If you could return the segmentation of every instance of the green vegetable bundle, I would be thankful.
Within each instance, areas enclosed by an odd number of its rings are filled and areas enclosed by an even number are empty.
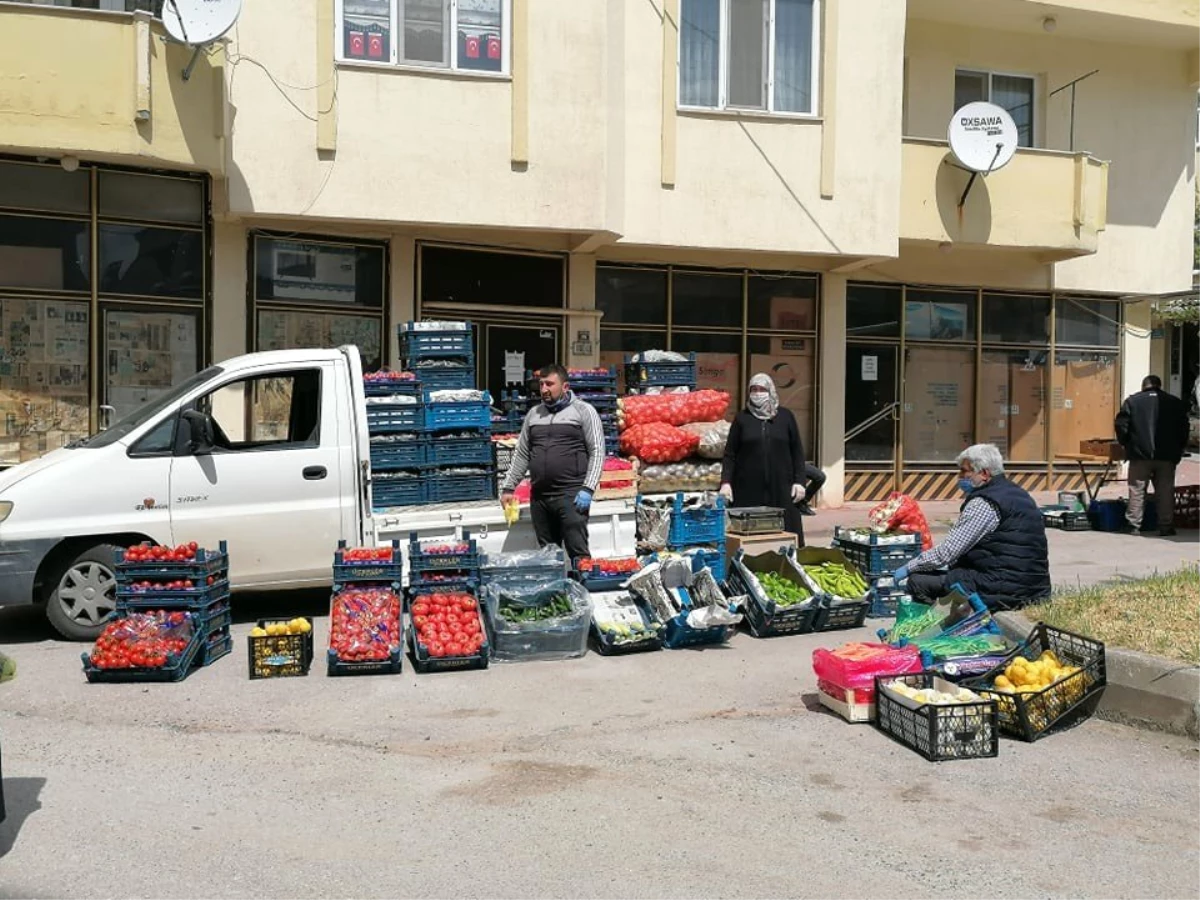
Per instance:
[[[811,598],[811,593],[801,585],[775,573],[757,573],[756,577],[765,594],[778,607],[784,608],[794,606],[804,602]]]
[[[574,611],[570,598],[565,593],[560,592],[540,598],[538,603],[531,603],[526,600],[514,598],[502,593],[497,610],[500,617],[511,623],[522,623],[540,621],[571,615]]]
[[[804,571],[819,587],[824,593],[841,597],[859,598],[868,591],[868,585],[861,575],[852,567],[838,562],[824,562],[817,564],[807,564],[803,566]]]
[[[961,656],[976,656],[992,653],[1004,653],[1009,647],[1002,635],[981,635],[968,637],[944,635],[917,639],[914,642],[920,649],[930,652],[936,659]]]
[[[931,606],[909,602],[901,602],[898,609],[897,620],[887,637],[889,643],[894,643],[903,638],[913,639],[935,628],[939,628],[945,616],[944,610]]]

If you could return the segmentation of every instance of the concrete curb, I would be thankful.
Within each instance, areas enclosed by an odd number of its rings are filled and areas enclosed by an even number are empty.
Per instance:
[[[1096,714],[1107,720],[1155,731],[1162,731],[1193,738],[1200,738],[1200,668],[1135,651],[1108,647],[1106,651],[1107,685]],[[1018,612],[998,612],[995,617],[1005,636],[1014,641],[1024,640],[1035,624]]]

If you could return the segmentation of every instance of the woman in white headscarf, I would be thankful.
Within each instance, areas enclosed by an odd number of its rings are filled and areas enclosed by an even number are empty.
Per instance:
[[[802,516],[798,504],[804,500],[806,466],[803,447],[795,417],[790,410],[780,407],[776,386],[769,375],[759,372],[749,382],[746,407],[736,417],[730,429],[723,462],[721,492],[728,504],[737,507],[765,506],[783,509],[785,514],[785,530],[796,533],[803,546]]]

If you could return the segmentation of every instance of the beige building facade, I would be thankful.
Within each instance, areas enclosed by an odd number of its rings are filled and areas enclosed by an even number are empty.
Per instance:
[[[1151,366],[1151,299],[1191,285],[1199,23],[1196,3],[1161,0],[571,0],[255,0],[183,78],[192,50],[166,40],[151,1],[100,0],[101,10],[0,1],[0,413],[0,462],[43,453],[204,365],[250,350],[356,342],[373,365],[398,365],[395,325],[415,317],[465,317],[477,325],[478,383],[499,393],[515,366],[612,364],[644,348],[696,352],[702,385],[727,388],[739,404],[749,375],[769,370],[802,424],[808,452],[830,475],[822,502],[875,498],[896,487],[927,497],[953,495],[955,453],[974,440],[999,442],[1021,483],[1044,490],[1076,484],[1079,440],[1111,434],[1111,415]],[[1009,165],[970,184],[945,143],[952,112],[973,99],[1009,108],[1023,144]]]

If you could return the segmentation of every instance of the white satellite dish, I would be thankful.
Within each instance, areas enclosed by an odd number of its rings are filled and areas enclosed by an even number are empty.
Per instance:
[[[948,140],[951,150],[963,167],[975,173],[987,174],[1001,168],[1011,160],[1018,146],[1018,134],[1016,124],[1006,109],[988,102],[972,102],[955,111],[948,128]]]
[[[239,17],[243,0],[165,0],[162,11],[162,18],[165,29],[175,40],[194,46],[206,44],[218,39],[231,29]]]

